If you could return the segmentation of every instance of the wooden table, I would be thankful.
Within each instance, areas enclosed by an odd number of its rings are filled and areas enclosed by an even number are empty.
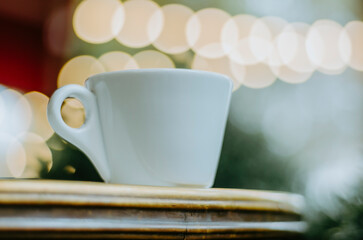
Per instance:
[[[63,181],[26,180],[0,180],[0,238],[71,239],[300,239],[307,226],[301,219],[301,213],[304,202],[302,197],[298,195],[274,192],[245,190],[223,189],[196,189],[116,185],[100,183]]]

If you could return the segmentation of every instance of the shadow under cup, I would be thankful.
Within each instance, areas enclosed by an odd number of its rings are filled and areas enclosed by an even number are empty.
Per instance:
[[[200,71],[176,69],[143,69],[104,73],[92,76],[86,82],[86,88],[74,85],[69,85],[57,90],[52,97],[48,106],[48,118],[53,128],[58,134],[78,147],[88,156],[105,181],[113,183],[145,185],[169,186],[209,187],[213,184],[219,159],[229,107],[232,88],[232,81],[224,75]],[[74,97],[79,99],[84,105],[86,112],[86,122],[80,129],[69,128],[59,117],[61,103],[68,97]]]

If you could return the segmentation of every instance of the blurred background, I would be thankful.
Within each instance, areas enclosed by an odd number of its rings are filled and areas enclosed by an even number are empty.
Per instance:
[[[90,75],[108,71],[143,68],[187,68],[218,72],[233,78],[234,90],[215,187],[289,191],[303,194],[307,200],[306,218],[310,224],[308,237],[312,239],[363,239],[363,21],[363,2],[359,0],[344,1],[310,0],[301,1],[295,0],[198,0],[158,0],[82,0],[0,0],[0,176],[7,178],[36,178],[101,181],[93,166],[81,152],[55,135],[46,118],[46,107],[50,96],[59,87],[69,84],[82,84]],[[75,99],[68,99],[62,106],[62,117],[71,127],[80,127],[84,121],[83,105]]]

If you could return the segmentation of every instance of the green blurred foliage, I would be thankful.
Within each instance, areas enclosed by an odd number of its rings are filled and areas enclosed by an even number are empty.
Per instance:
[[[309,230],[307,234],[308,239],[315,240],[363,240],[363,180],[360,184],[355,190],[355,194],[353,198],[347,199],[339,199],[340,204],[339,209],[339,213],[332,216],[332,215],[320,209],[315,209],[311,206],[307,208],[306,218],[309,223]]]
[[[269,152],[262,136],[256,135],[250,135],[242,132],[232,124],[228,123],[226,129],[224,141],[219,165],[214,187],[220,187],[252,189],[291,191],[291,182],[293,171],[291,167],[284,162],[279,160]]]

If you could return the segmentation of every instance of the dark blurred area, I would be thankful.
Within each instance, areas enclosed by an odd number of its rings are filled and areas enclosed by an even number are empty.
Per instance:
[[[30,1],[25,1],[18,0],[14,1],[0,1],[0,25],[3,34],[0,40],[0,49],[1,53],[0,60],[1,83],[7,86],[19,89],[23,91],[38,91],[50,94],[56,87],[55,82],[47,79],[55,79],[61,63],[48,54],[44,41],[44,26],[51,11],[60,5],[64,5],[67,1],[44,1],[40,0]],[[63,36],[66,36],[65,31]]]

